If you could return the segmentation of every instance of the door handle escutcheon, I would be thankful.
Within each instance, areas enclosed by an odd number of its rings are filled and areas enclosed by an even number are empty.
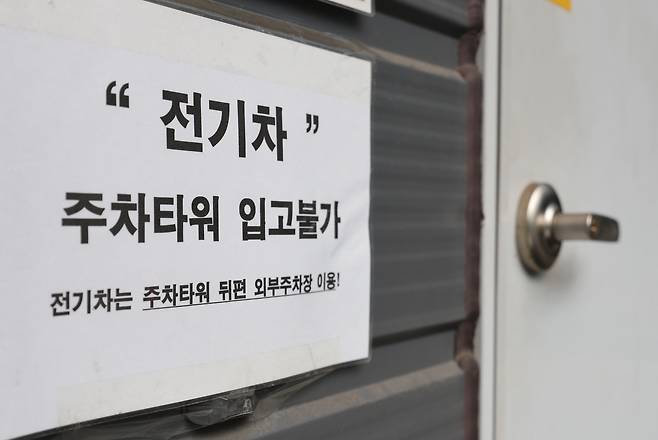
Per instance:
[[[532,183],[525,188],[521,196],[517,210],[516,227],[516,234],[517,248],[521,262],[526,270],[531,273],[539,273],[550,268],[559,255],[562,241],[569,240],[590,240],[614,242],[619,240],[619,226],[616,220],[602,215],[589,213],[567,214],[563,213],[559,199],[555,191],[550,185],[541,183]]]

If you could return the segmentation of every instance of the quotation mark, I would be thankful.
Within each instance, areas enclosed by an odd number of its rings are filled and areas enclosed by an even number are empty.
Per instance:
[[[310,133],[312,131],[313,134],[317,133],[319,128],[319,116],[317,115],[306,114],[306,123],[307,121],[306,133]]]
[[[110,106],[117,106],[117,94],[113,91],[116,86],[116,81],[111,81],[113,82],[109,83],[106,89],[106,104]],[[129,96],[125,94],[129,87],[129,83],[124,83],[121,87],[119,91],[119,106],[122,107],[129,108]]]

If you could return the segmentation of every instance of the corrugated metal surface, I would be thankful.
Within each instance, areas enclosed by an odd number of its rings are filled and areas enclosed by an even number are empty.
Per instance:
[[[444,332],[409,339],[373,348],[372,363],[338,370],[296,394],[279,409],[267,418],[255,422],[248,419],[233,421],[198,431],[185,437],[189,439],[211,439],[220,438],[243,439],[257,438],[272,439],[399,439],[403,438],[462,439],[461,423],[463,384],[461,374],[451,361],[452,333]]]
[[[465,8],[466,1],[461,0],[395,0],[393,1],[417,10],[425,14],[428,14],[438,20],[452,23],[457,26],[461,26],[464,30],[468,25],[467,14]],[[439,26],[443,32],[444,27]]]
[[[234,6],[322,32],[332,34],[376,48],[383,49],[415,59],[450,68],[457,67],[457,49],[456,35],[465,32],[465,0],[413,0],[417,4],[434,3],[430,14],[425,7],[422,14],[415,14],[411,4],[404,4],[412,0],[375,0],[376,13],[374,17],[366,16],[315,0],[213,0],[214,3]]]
[[[387,335],[454,321],[462,317],[463,301],[463,214],[465,179],[463,85],[454,79],[431,75],[383,62],[377,65],[374,91],[373,120],[374,127],[373,148],[373,203],[371,216],[373,225],[373,328],[375,336]]]
[[[261,18],[247,26],[264,27],[262,16],[295,26],[278,26],[276,33],[287,32],[327,47],[332,38],[320,38],[330,34],[345,42],[369,48],[375,59],[373,100],[372,201],[373,290],[372,295],[373,346],[371,363],[337,370],[296,393],[268,418],[235,420],[184,435],[188,439],[245,438],[288,439],[327,438],[392,439],[406,438],[463,439],[463,376],[452,361],[455,324],[463,317],[466,101],[466,86],[456,73],[458,36],[465,30],[466,12],[462,0],[377,0],[375,17],[368,17],[314,0],[153,0],[214,18],[219,10],[226,12],[226,5],[255,13]],[[316,35],[303,33],[300,28],[312,29]]]

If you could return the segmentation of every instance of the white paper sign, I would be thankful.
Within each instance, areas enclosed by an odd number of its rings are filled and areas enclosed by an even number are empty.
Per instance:
[[[324,0],[326,1],[347,7],[348,8],[363,12],[369,14],[373,14],[373,0]]]
[[[205,396],[285,378],[321,368],[369,357],[370,263],[369,214],[371,66],[369,62],[142,1],[69,0],[65,2],[0,0],[0,49],[4,62],[0,71],[2,138],[0,165],[0,227],[4,234],[0,254],[2,306],[0,312],[0,438],[8,438],[98,418]]]

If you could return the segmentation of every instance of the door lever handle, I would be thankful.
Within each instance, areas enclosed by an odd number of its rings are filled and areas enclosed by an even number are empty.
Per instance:
[[[549,184],[532,183],[525,188],[521,196],[517,212],[516,227],[517,248],[521,262],[527,271],[534,274],[544,271],[550,268],[558,257],[562,242],[568,240],[590,240],[612,242],[619,241],[619,226],[617,221],[609,217],[597,214],[587,213],[569,214],[563,213],[559,199],[554,189]]]
[[[560,241],[571,240],[589,240],[613,242],[618,241],[619,233],[619,229],[618,222],[612,218],[597,214],[590,213],[582,214],[567,214],[561,213],[555,215],[550,226],[550,235],[555,239]]]

